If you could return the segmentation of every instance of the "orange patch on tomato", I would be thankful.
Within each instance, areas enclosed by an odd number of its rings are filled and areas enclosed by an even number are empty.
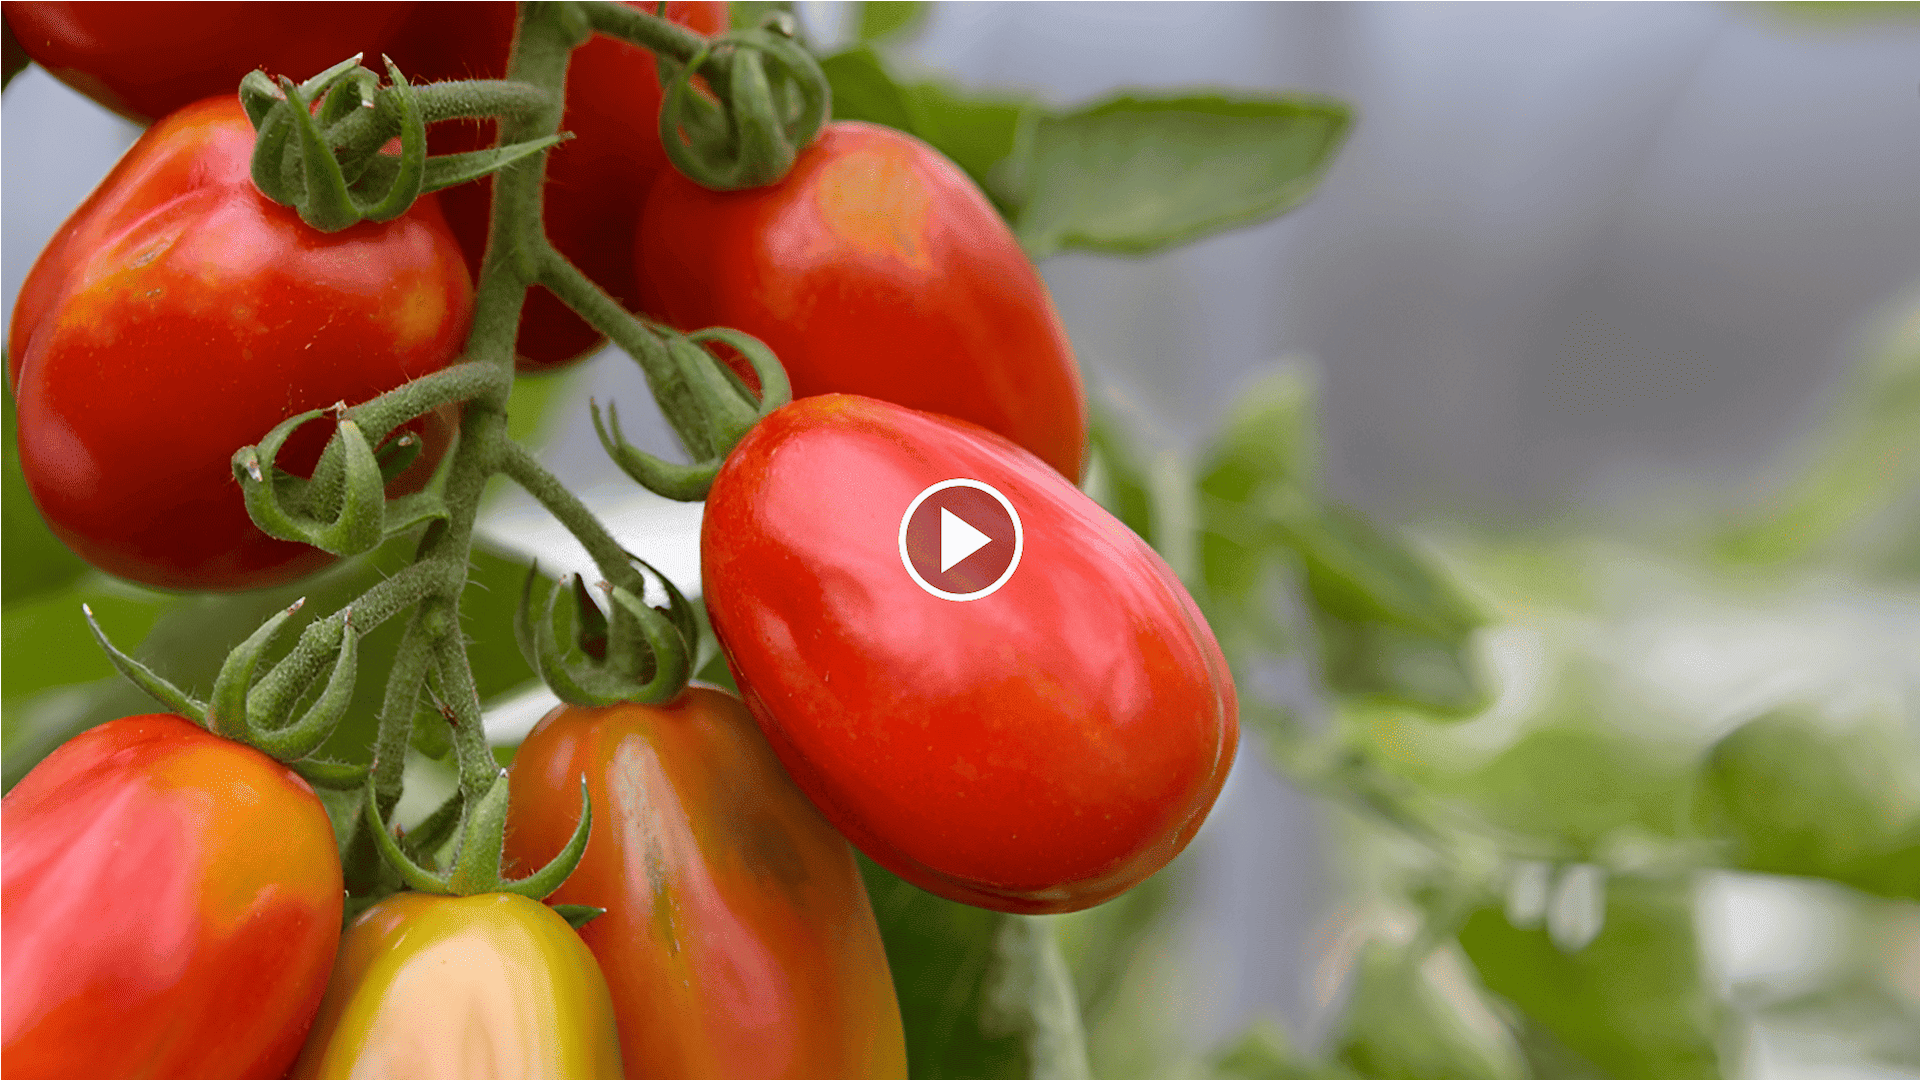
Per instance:
[[[823,167],[815,190],[818,211],[833,233],[854,247],[873,254],[891,257],[922,270],[931,262],[924,234],[932,203],[932,193],[909,161],[885,152],[864,152],[841,155]]]
[[[404,353],[427,345],[439,333],[446,316],[445,294],[431,282],[424,282],[407,294],[390,310],[395,350]]]

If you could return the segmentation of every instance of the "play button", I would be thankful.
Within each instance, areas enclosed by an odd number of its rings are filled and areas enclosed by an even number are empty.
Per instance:
[[[944,574],[956,563],[977,551],[991,542],[990,537],[974,528],[953,514],[948,508],[941,507],[940,572]]]
[[[952,601],[973,601],[992,594],[1009,580],[1019,562],[1024,540],[1019,518],[1009,500],[989,484],[958,477],[932,485],[915,496],[900,521],[899,544],[903,566],[918,585],[932,595]]]

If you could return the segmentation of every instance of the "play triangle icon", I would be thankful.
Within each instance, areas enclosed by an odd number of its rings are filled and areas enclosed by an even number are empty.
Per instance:
[[[944,573],[963,560],[991,542],[991,538],[943,507],[941,511],[940,548],[940,571]]]

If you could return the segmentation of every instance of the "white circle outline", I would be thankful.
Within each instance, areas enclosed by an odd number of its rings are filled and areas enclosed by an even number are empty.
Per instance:
[[[898,535],[898,547],[903,566],[916,584],[925,591],[942,599],[955,602],[965,602],[986,597],[1000,589],[1010,578],[1019,564],[1024,548],[1024,534],[1020,516],[1007,498],[991,485],[973,479],[955,478],[934,484],[921,491],[912,501],[902,517]],[[937,588],[926,581],[913,564],[907,549],[908,526],[916,510],[934,493],[956,487],[967,487],[985,492],[997,501],[1007,512],[1013,524],[1015,551],[1009,565],[996,581],[980,590],[969,593],[954,593]]]

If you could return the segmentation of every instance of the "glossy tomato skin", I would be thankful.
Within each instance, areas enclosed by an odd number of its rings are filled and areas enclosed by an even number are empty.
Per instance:
[[[586,776],[595,815],[584,861],[551,901],[601,906],[609,910],[580,931],[609,979],[631,1080],[660,1075],[692,1080],[765,1080],[833,1077],[839,1080],[897,1080],[906,1076],[904,1035],[884,950],[852,851],[788,779],[739,699],[718,689],[694,685],[668,706],[559,707],[542,720],[517,751],[510,773],[511,800],[507,852],[525,868],[543,864],[563,847],[578,820],[581,776]]]
[[[289,1080],[344,1080],[351,1077],[436,1078],[440,1080],[620,1080],[621,1056],[606,986],[592,956],[566,921],[541,903],[510,894],[486,894],[460,898],[401,892],[365,911],[345,933],[318,1016]]]
[[[1210,630],[1172,572],[1143,542],[1043,462],[989,431],[961,422],[847,394],[804,398],[769,415],[736,447],[715,480],[706,508],[701,545],[706,605],[747,704],[796,783],[853,843],[897,875],[939,895],[979,906],[1025,913],[1073,911],[1109,899],[1159,869],[1190,841],[1220,790],[1237,746],[1237,710],[1231,679]],[[992,594],[959,603],[924,592],[904,570],[899,542],[902,516],[921,490],[954,477],[985,482],[1007,496],[1022,521],[1024,548],[1011,576]]]
[[[671,170],[657,135],[661,94],[654,55],[646,50],[598,34],[572,54],[569,64],[567,102],[560,129],[573,137],[550,152],[543,206],[546,231],[557,249],[624,306],[638,310],[639,292],[630,243],[646,193],[660,174]],[[393,58],[416,79],[504,78],[514,24],[513,3],[461,2],[424,4],[402,33]],[[516,347],[520,371],[545,371],[588,355],[605,343],[601,336],[542,287],[530,290]],[[473,272],[477,277],[486,241],[491,182],[484,180],[442,192],[443,207]],[[666,4],[666,18],[704,34],[717,34],[728,27],[727,3],[673,1]],[[446,123],[430,130],[433,153],[461,152],[493,145],[495,125]],[[633,2],[629,5],[652,12],[652,3]]]
[[[39,764],[0,802],[0,952],[4,965],[0,1069],[11,1080],[136,1076],[165,1080],[271,1080],[291,1063],[315,1014],[340,935],[343,889],[333,833],[323,808],[303,779],[261,753],[211,734],[177,715],[146,715],[109,722],[70,740]]]
[[[835,122],[800,154],[790,174],[775,186],[739,192],[712,192],[676,173],[663,176],[648,199],[636,247],[649,312],[683,329],[730,325],[759,337],[782,359],[797,397],[836,392],[857,394],[972,421],[1014,440],[1075,482],[1080,478],[1087,432],[1085,396],[1073,352],[1043,282],[996,211],[967,176],[927,144],[899,131],[857,122]]]
[[[26,54],[71,88],[141,125],[210,96],[236,94],[241,79],[255,68],[301,81],[359,52],[376,64],[416,3],[360,2],[345,10],[337,3],[265,2],[10,2],[0,6]]]
[[[459,353],[471,319],[472,288],[456,245],[430,196],[393,221],[322,235],[254,190],[247,169],[254,136],[236,99],[218,97],[184,109],[149,129],[53,239],[22,286],[8,342],[9,370],[19,405],[19,443],[28,487],[53,530],[76,552],[109,573],[166,589],[236,590],[293,580],[331,559],[318,549],[269,538],[252,525],[231,472],[231,455],[295,412],[364,400],[449,364]],[[297,434],[280,459],[293,472],[309,470],[329,432],[318,421]],[[429,438],[416,466],[393,490],[427,475],[450,435],[442,425],[422,425]]]

